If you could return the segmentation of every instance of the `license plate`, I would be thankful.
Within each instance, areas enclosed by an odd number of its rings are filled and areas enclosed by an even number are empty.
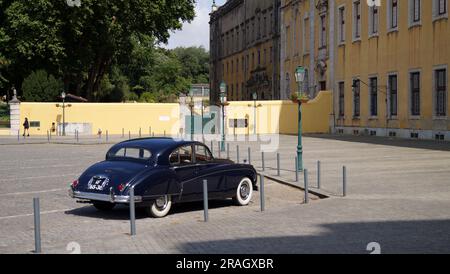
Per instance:
[[[89,181],[88,186],[88,190],[103,191],[108,184],[109,183],[109,179],[108,178],[100,177],[94,177]]]

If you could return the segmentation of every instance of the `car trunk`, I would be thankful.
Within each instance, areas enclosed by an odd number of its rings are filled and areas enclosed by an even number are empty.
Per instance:
[[[141,172],[147,167],[145,163],[130,161],[105,161],[96,164],[91,167],[80,177],[77,189],[79,191],[103,194],[109,194],[111,186],[113,188],[115,195],[120,194],[119,185],[123,184],[124,185],[131,181],[135,176]]]

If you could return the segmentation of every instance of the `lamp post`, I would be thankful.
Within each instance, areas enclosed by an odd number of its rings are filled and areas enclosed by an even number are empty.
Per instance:
[[[256,91],[252,93],[252,98],[254,102],[253,109],[254,107],[254,135],[258,134],[257,133],[257,109],[258,107],[262,107],[262,105],[260,104],[257,105],[257,103],[258,95]],[[251,107],[253,106],[249,104],[248,106]]]
[[[222,128],[221,130],[222,134],[221,151],[225,151],[225,143],[226,139],[225,132],[225,106],[229,105],[228,104],[227,99],[227,91],[226,84],[223,80],[222,83],[220,85],[220,102],[222,113]]]
[[[191,93],[190,99],[189,106],[191,114],[191,141],[194,140],[194,116],[192,115],[194,115],[193,111],[194,113],[194,108],[195,104],[194,101],[193,96]]]
[[[69,107],[73,107],[72,106],[71,104],[66,105],[65,102],[66,94],[67,93],[63,92],[61,93],[61,97],[63,101],[62,105],[58,104],[56,104],[56,107],[61,107],[63,111],[63,125],[62,136],[66,136],[65,125],[65,108]]]
[[[297,96],[294,96],[295,100],[298,104],[298,137],[297,156],[298,162],[297,160],[298,165],[297,167],[298,171],[303,171],[303,160],[302,156],[303,152],[302,139],[302,108],[301,110],[302,103],[306,103],[309,99],[307,97],[303,92],[302,88],[305,76],[305,68],[301,66],[298,66],[295,72],[295,75],[296,81],[298,85],[298,91]]]

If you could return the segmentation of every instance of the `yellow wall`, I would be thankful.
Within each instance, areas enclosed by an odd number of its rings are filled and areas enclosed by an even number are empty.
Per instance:
[[[92,134],[96,134],[99,128],[105,133],[107,129],[109,134],[122,134],[122,127],[127,135],[129,131],[134,135],[139,133],[141,127],[143,135],[148,135],[150,126],[155,134],[163,134],[165,130],[168,133],[177,134],[179,129],[179,116],[180,110],[178,104],[152,104],[130,103],[126,104],[120,103],[71,103],[71,107],[66,108],[66,123],[92,123]],[[30,128],[30,134],[35,135],[46,135],[52,126],[52,122],[58,123],[62,123],[62,108],[55,107],[57,103],[21,103],[20,108],[20,120],[22,124],[26,116],[30,121],[40,121],[42,127],[38,128]]]
[[[450,76],[450,49],[450,24],[447,18],[432,21],[432,1],[427,0],[421,1],[422,13],[420,26],[409,27],[408,14],[409,10],[408,1],[399,1],[398,31],[388,32],[387,23],[387,7],[384,1],[379,10],[379,34],[370,38],[368,33],[369,9],[365,2],[361,0],[362,24],[360,41],[352,42],[352,0],[336,0],[336,6],[345,5],[346,21],[346,39],[343,45],[338,46],[336,53],[336,82],[344,81],[345,89],[345,116],[337,118],[337,126],[349,127],[394,128],[417,130],[450,130],[450,119],[446,118],[440,119],[434,119],[433,70],[436,66],[447,66],[448,80]],[[370,118],[369,97],[369,88],[361,83],[361,116],[357,118],[353,117],[353,96],[351,87],[353,78],[358,78],[367,83],[372,76],[378,77],[379,90],[378,95],[378,116]],[[386,118],[386,89],[389,73],[397,73],[398,79],[398,116]],[[411,112],[409,83],[410,79],[409,72],[412,70],[419,70],[421,74],[421,85],[420,89],[421,113],[420,117],[411,117]],[[450,117],[450,96],[447,96],[447,115]],[[449,91],[447,84],[447,95]]]
[[[275,134],[279,132],[282,134],[297,134],[298,130],[298,105],[290,101],[258,101],[256,105],[262,105],[257,108],[256,116],[257,124],[257,134]],[[302,117],[303,125],[302,129],[304,133],[328,133],[330,129],[329,119],[332,112],[332,93],[329,91],[322,91],[315,99],[302,106],[303,113]],[[231,102],[226,111],[228,119],[249,119],[249,129],[236,129],[236,134],[253,134],[255,121],[254,116],[254,101],[243,101],[241,102]],[[228,134],[233,134],[233,128],[228,127],[230,123],[227,123]]]
[[[89,134],[96,134],[99,127],[104,133],[115,134],[122,134],[122,127],[127,135],[129,130],[134,135],[138,134],[141,127],[143,137],[148,136],[150,126],[155,134],[160,135],[164,133],[175,135],[180,132],[180,126],[183,122],[180,118],[180,108],[178,104],[149,104],[133,103],[125,104],[119,103],[115,104],[101,103],[71,103],[71,107],[66,108],[66,123],[92,123],[92,130]],[[289,101],[258,101],[257,118],[257,134],[297,134],[297,105]],[[332,94],[328,91],[320,93],[318,97],[303,106],[303,132],[308,133],[329,133],[329,116],[332,112]],[[20,119],[21,125],[26,117],[31,121],[40,121],[41,128],[30,128],[30,135],[46,135],[51,128],[53,121],[56,125],[62,122],[62,109],[57,107],[55,103],[20,103]],[[254,123],[254,101],[249,101],[230,102],[226,110],[227,119],[249,119],[249,128],[236,130],[235,134],[253,134]],[[227,134],[233,134],[234,132],[227,121]],[[10,135],[9,130],[4,135]],[[21,135],[24,130],[21,128]]]

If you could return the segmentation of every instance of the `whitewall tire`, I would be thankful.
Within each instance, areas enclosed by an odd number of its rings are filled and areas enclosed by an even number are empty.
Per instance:
[[[248,178],[243,178],[240,182],[236,190],[236,195],[234,198],[235,203],[240,206],[247,206],[250,202],[252,198],[253,192],[253,185],[252,181]]]
[[[146,207],[146,211],[149,216],[156,218],[161,218],[166,216],[169,212],[171,208],[172,203],[171,198],[170,196],[162,196],[154,201],[150,206]]]

